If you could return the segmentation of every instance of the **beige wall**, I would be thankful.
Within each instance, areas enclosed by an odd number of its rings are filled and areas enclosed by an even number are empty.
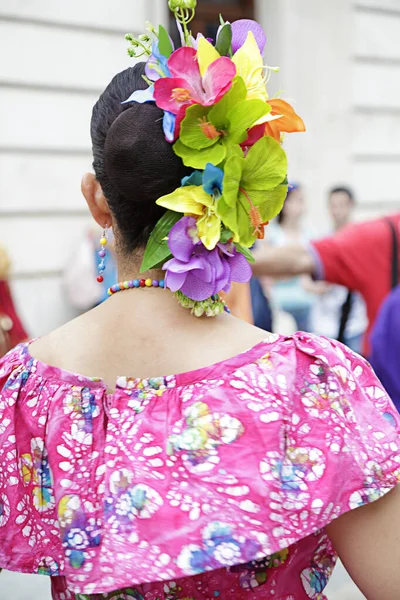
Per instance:
[[[268,34],[269,64],[280,64],[281,69],[272,92],[280,90],[291,99],[306,122],[308,134],[289,136],[286,146],[289,154],[292,178],[304,182],[307,189],[313,225],[317,227],[326,222],[326,192],[332,184],[347,182],[354,186],[359,200],[358,218],[367,218],[400,208],[400,0],[258,0],[258,17],[265,26]]]
[[[0,204],[1,242],[7,246],[13,261],[13,288],[18,306],[31,335],[43,334],[72,316],[61,287],[61,271],[88,222],[87,211],[80,193],[80,179],[83,172],[90,169],[91,158],[90,153],[89,124],[91,109],[99,94],[114,74],[132,64],[126,52],[125,32],[141,32],[146,21],[165,22],[168,4],[163,0],[71,0],[64,2],[49,0],[0,0],[0,34],[2,57],[0,64]]]
[[[116,71],[133,64],[126,54],[125,31],[140,31],[146,19],[166,22],[167,0],[71,0],[64,2],[49,0],[0,0],[0,35],[2,54],[0,65],[0,196],[1,241],[8,246],[13,260],[13,288],[23,316],[32,335],[42,334],[72,316],[60,286],[63,266],[88,222],[86,210],[79,190],[81,173],[90,167],[89,123],[91,108],[98,95]],[[306,121],[308,133],[292,135],[286,142],[291,166],[290,177],[304,182],[308,191],[313,227],[323,231],[328,225],[325,212],[326,190],[336,182],[348,182],[354,185],[360,199],[359,217],[367,217],[400,207],[400,0],[258,0],[258,18],[266,27],[268,38],[268,64],[281,66],[281,73],[273,79],[272,91],[282,90]]]

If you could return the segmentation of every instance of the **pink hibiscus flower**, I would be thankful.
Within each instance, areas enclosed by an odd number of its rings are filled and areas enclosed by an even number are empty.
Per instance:
[[[182,108],[195,104],[199,104],[203,106],[210,106],[218,102],[231,87],[232,81],[236,74],[236,68],[233,62],[227,57],[221,57],[212,62],[203,76],[201,75],[196,49],[189,47],[184,47],[175,51],[168,60],[168,67],[172,77],[162,78],[155,82],[154,97],[158,107],[176,115],[182,114]]]

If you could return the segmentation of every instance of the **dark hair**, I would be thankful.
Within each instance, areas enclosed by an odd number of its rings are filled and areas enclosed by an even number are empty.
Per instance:
[[[282,224],[283,221],[285,216],[285,210],[286,202],[289,198],[292,192],[296,190],[301,189],[301,185],[296,183],[289,183],[287,195],[285,201],[285,202],[280,213],[278,214],[277,219],[278,224]]]
[[[332,195],[336,193],[343,193],[347,195],[349,199],[350,203],[354,205],[356,203],[355,196],[353,191],[350,187],[344,186],[338,186],[333,188],[332,188],[329,193],[329,197],[330,199]]]
[[[144,63],[140,63],[116,75],[100,97],[93,109],[91,124],[91,131],[93,158],[93,166],[97,180],[101,186],[122,237],[123,250],[127,253],[131,253],[136,249],[145,245],[155,225],[166,210],[155,203],[158,198],[173,191],[180,186],[181,180],[189,171],[175,154],[171,145],[165,139],[162,126],[163,111],[152,103],[141,104],[135,103],[122,104],[134,91],[148,88],[142,76],[144,72]]]

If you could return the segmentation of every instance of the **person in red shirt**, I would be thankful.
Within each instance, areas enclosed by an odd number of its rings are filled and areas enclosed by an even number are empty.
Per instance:
[[[343,286],[361,293],[366,302],[369,321],[369,325],[364,341],[363,352],[366,357],[370,352],[369,337],[379,310],[392,285],[392,266],[393,238],[388,221],[392,222],[398,233],[400,226],[400,213],[387,217],[349,225],[332,236],[311,243],[308,247],[293,245],[282,248],[274,248],[262,249],[256,256],[256,262],[253,266],[254,276],[292,276],[302,274],[310,274],[316,279]]]

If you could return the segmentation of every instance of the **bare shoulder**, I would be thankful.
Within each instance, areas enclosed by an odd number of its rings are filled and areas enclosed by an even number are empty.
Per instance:
[[[265,340],[268,336],[268,332],[235,317],[229,316],[215,327],[214,332],[215,335],[224,334],[219,337],[220,340],[226,337],[229,341],[230,348],[237,347],[238,353]]]
[[[96,320],[93,314],[96,308],[68,322],[44,336],[36,340],[30,344],[30,354],[41,361],[51,365],[58,360],[64,354],[68,354],[73,350],[75,353],[79,346],[78,342],[86,338],[90,340],[92,330],[94,330],[96,325]]]

